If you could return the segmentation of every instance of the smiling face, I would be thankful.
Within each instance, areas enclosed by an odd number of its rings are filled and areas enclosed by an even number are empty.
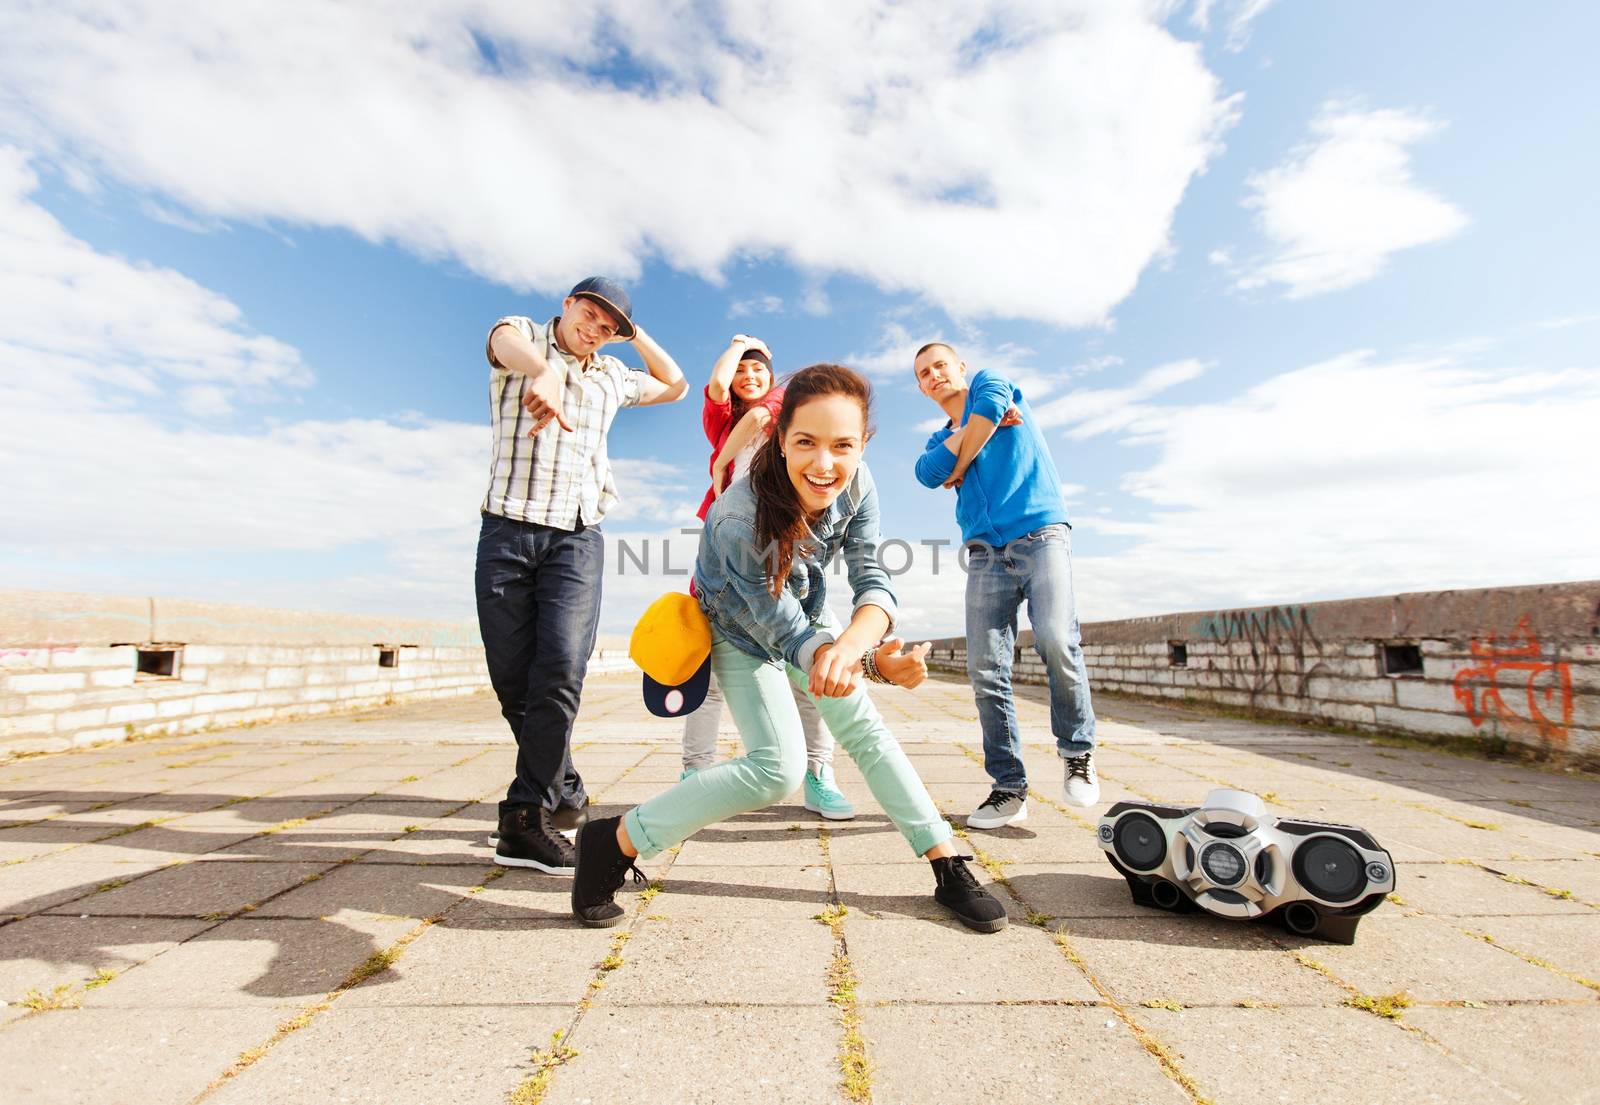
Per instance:
[[[917,356],[914,365],[919,390],[935,402],[940,404],[964,390],[966,367],[950,347],[940,344],[930,346]]]
[[[557,325],[557,338],[563,348],[581,359],[586,358],[608,342],[616,338],[618,331],[617,321],[610,312],[593,300],[584,296],[569,296],[563,303],[563,313]]]
[[[854,399],[840,394],[830,394],[813,399],[795,410],[783,439],[783,450],[787,474],[805,511],[814,514],[826,509],[850,482],[860,462],[865,442],[865,421],[861,405]]]
[[[736,367],[733,378],[729,386],[732,393],[747,403],[759,400],[771,390],[773,383],[771,369],[763,362],[756,359],[740,360]]]

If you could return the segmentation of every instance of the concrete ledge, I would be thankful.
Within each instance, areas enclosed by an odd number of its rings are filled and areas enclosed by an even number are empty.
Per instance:
[[[1086,624],[1082,630],[1086,665],[1094,689],[1173,699],[1187,699],[1362,728],[1522,745],[1538,754],[1589,760],[1600,754],[1600,581],[1518,587],[1417,593],[1305,604],[1191,612]],[[1029,631],[1017,643],[1012,677],[1023,684],[1047,681]],[[935,640],[929,667],[951,674],[965,674],[965,640]]]

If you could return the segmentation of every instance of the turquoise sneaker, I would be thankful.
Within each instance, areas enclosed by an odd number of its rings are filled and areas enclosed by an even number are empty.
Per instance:
[[[854,808],[836,787],[831,768],[824,766],[820,777],[808,770],[805,775],[803,784],[804,808],[830,820],[850,820],[856,815]]]
[[[698,772],[699,768],[684,768],[680,774],[679,783],[689,778]]]

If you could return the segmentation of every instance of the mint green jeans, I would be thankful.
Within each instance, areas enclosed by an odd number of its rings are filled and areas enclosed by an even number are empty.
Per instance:
[[[713,631],[712,667],[742,739],[746,755],[702,770],[625,814],[627,836],[643,857],[650,858],[679,843],[710,824],[781,801],[800,786],[808,761],[799,712],[787,680],[810,698],[837,742],[858,766],[876,800],[918,856],[951,838],[953,830],[938,812],[916,772],[862,688],[843,698],[811,697],[806,690],[809,675],[794,666],[749,656]]]

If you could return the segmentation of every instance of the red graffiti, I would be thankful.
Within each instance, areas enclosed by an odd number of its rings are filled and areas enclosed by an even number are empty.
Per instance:
[[[1475,728],[1492,719],[1513,725],[1532,725],[1541,738],[1565,744],[1572,720],[1573,697],[1570,667],[1567,663],[1543,661],[1540,643],[1528,617],[1523,616],[1508,643],[1497,646],[1495,636],[1472,640],[1469,647],[1476,663],[1457,672],[1453,681],[1454,696],[1461,702]],[[1503,697],[1503,691],[1519,704],[1525,695],[1526,713],[1520,713]],[[1508,687],[1500,685],[1505,676]]]

